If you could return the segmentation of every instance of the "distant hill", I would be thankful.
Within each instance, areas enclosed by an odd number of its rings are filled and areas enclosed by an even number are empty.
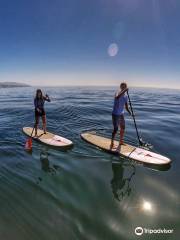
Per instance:
[[[30,85],[22,83],[12,82],[0,82],[0,88],[7,88],[22,87],[30,87]]]

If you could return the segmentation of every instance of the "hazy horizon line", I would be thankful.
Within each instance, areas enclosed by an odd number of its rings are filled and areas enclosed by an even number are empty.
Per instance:
[[[30,85],[30,87],[99,87],[97,88],[104,87],[114,87],[116,88],[120,86],[118,85]],[[143,88],[156,89],[160,89],[164,90],[162,89],[173,90],[180,90],[180,87],[176,88],[167,87],[163,87],[157,86],[158,87],[152,86],[141,86],[129,85],[128,89],[129,88]]]
[[[37,84],[26,83],[14,81],[0,81],[0,83],[10,83],[25,84],[29,86],[30,87],[99,87],[97,88],[104,87],[112,87],[116,88],[120,86],[117,84],[108,85],[110,84],[101,85],[103,84],[98,85],[88,84],[90,85],[81,84],[77,85],[79,84],[71,84],[73,85],[68,84],[64,84],[50,85],[42,85],[44,84],[40,85],[39,84],[35,85]],[[173,90],[180,90],[180,87],[169,87],[163,86],[165,87],[157,86],[147,86],[143,85],[141,86],[137,85],[133,85],[129,84],[129,88],[143,88],[156,89],[160,89],[164,90],[162,89]]]

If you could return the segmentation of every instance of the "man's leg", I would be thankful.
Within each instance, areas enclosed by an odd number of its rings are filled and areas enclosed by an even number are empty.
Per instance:
[[[114,146],[114,141],[116,134],[118,130],[118,117],[114,115],[112,115],[112,119],[113,127],[114,128],[112,133],[111,144],[110,148],[112,149]]]
[[[124,115],[121,115],[120,120],[120,140],[119,145],[123,145],[124,143],[124,138],[125,126],[125,122]]]
[[[125,129],[121,128],[120,131],[120,145],[123,145],[124,143],[124,133]]]

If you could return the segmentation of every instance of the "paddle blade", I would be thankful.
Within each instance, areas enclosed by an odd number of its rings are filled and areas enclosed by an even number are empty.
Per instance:
[[[27,151],[31,151],[32,149],[32,138],[28,138],[26,141],[25,146],[25,150]]]

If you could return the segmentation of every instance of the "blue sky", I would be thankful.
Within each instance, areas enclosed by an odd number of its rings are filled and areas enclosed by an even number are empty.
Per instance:
[[[15,81],[28,83],[38,85],[119,85],[119,81],[126,80],[130,85],[145,86],[180,88],[180,83],[179,79],[180,73],[180,35],[179,26],[180,18],[179,14],[180,10],[180,1],[176,0],[59,0],[33,0],[29,1],[19,0],[0,0],[0,81]]]

